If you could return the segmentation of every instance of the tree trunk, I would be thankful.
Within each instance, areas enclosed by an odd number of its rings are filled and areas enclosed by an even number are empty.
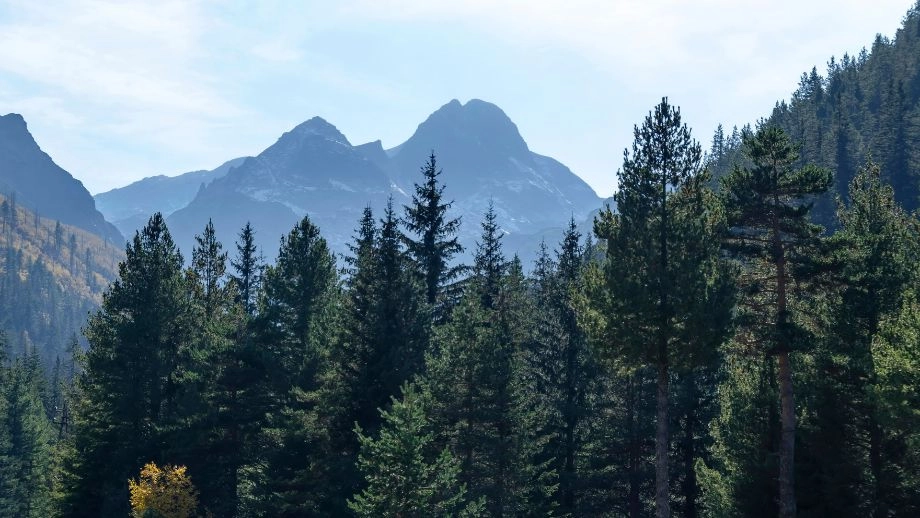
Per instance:
[[[661,518],[666,518],[670,517],[669,494],[668,453],[669,422],[668,409],[669,404],[668,397],[669,388],[668,371],[668,365],[663,362],[658,364],[657,389],[657,419],[656,442],[656,517]]]
[[[685,417],[684,454],[684,461],[685,477],[683,483],[684,505],[682,509],[684,518],[697,518],[697,500],[699,491],[694,466],[696,456],[695,445],[695,423],[699,408],[695,384],[692,371],[687,377],[690,405]]]
[[[796,502],[794,478],[794,456],[796,423],[792,374],[790,359],[789,315],[787,303],[787,280],[785,247],[781,237],[781,228],[775,213],[772,231],[774,260],[776,265],[777,299],[777,307],[776,324],[780,342],[774,345],[778,361],[778,372],[781,409],[781,425],[779,483],[779,515],[783,518],[793,518],[796,514]],[[779,201],[774,194],[774,203],[779,207]]]
[[[637,371],[632,377],[629,384],[627,416],[629,435],[629,456],[628,460],[629,472],[628,514],[630,518],[639,518],[641,510],[640,494],[641,486],[641,479],[639,471],[640,458],[641,454],[639,441],[638,424],[640,381],[639,373]]]
[[[796,422],[791,364],[788,351],[782,351],[777,355],[779,367],[778,373],[780,389],[781,413],[781,433],[779,479],[780,507],[780,518],[793,518],[796,514],[796,502],[794,486],[794,457]]]

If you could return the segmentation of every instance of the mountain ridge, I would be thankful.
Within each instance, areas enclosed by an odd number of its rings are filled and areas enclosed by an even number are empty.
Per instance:
[[[95,201],[80,181],[58,165],[40,146],[28,129],[27,121],[19,114],[11,113],[0,117],[0,192],[15,196],[17,202],[42,216],[57,220],[94,233],[114,243],[121,244],[123,237],[116,227],[107,222],[102,214],[96,208]]]
[[[522,236],[544,232],[548,228],[561,228],[572,216],[581,221],[601,204],[601,198],[581,179],[557,160],[532,152],[515,124],[498,106],[475,98],[462,105],[456,98],[432,113],[403,144],[385,150],[380,140],[355,145],[331,123],[320,117],[313,117],[283,133],[275,143],[200,189],[187,205],[169,214],[168,221],[178,244],[186,251],[209,219],[213,220],[223,241],[230,241],[248,220],[259,233],[258,242],[270,257],[280,238],[302,217],[308,215],[321,229],[334,252],[345,253],[362,210],[369,205],[380,215],[390,197],[400,213],[402,204],[409,204],[414,183],[421,180],[420,170],[432,151],[436,154],[448,200],[455,200],[451,213],[464,219],[459,238],[471,252],[479,233],[479,220],[492,203],[504,231]],[[528,259],[536,252],[537,245],[522,253]]]

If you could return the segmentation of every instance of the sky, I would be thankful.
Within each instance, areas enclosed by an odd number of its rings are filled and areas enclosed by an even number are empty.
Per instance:
[[[802,73],[815,67],[823,74],[828,58],[870,47],[877,33],[892,37],[915,0],[757,0],[471,0],[205,1],[0,0],[0,113],[21,113],[42,149],[95,194],[147,176],[213,168],[234,157],[257,154],[293,126],[318,114],[333,124],[355,144],[381,139],[387,148],[401,144],[431,112],[455,98],[463,102],[476,97],[499,105],[516,124],[531,150],[561,160],[604,197],[614,192],[623,149],[632,143],[632,130],[664,95],[680,108],[694,135],[707,147],[717,123],[740,126],[768,115],[776,101],[790,97]]]

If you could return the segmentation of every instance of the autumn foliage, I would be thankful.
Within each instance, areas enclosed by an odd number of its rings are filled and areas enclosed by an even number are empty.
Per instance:
[[[198,506],[197,491],[189,478],[186,466],[172,466],[168,465],[161,468],[151,461],[143,467],[138,480],[129,480],[130,500],[132,516],[139,518],[152,516],[166,518],[187,518],[195,515]]]

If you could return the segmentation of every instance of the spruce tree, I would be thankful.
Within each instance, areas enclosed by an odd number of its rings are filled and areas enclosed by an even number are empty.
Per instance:
[[[255,326],[259,351],[259,367],[263,377],[259,400],[250,403],[261,404],[264,416],[261,420],[263,449],[258,454],[264,468],[253,474],[253,483],[258,485],[256,511],[279,517],[340,513],[345,501],[337,502],[337,490],[327,477],[328,460],[322,449],[328,442],[328,423],[321,421],[318,405],[326,355],[333,335],[334,311],[340,297],[334,259],[317,227],[306,216],[282,240],[276,264],[266,269],[260,310]]]
[[[875,385],[872,391],[873,398],[878,406],[878,425],[881,430],[877,440],[880,460],[877,466],[873,466],[875,507],[875,512],[884,512],[891,516],[913,516],[920,512],[920,422],[917,410],[920,406],[920,326],[920,300],[914,287],[904,294],[902,306],[896,317],[886,320],[881,327],[878,340],[873,345],[873,360],[875,367]]]
[[[589,399],[598,386],[598,365],[594,356],[588,349],[587,336],[577,316],[575,298],[581,289],[586,258],[577,228],[571,220],[553,260],[544,246],[534,269],[533,284],[535,324],[532,337],[522,350],[518,376],[524,383],[521,391],[522,403],[527,408],[540,411],[542,418],[530,425],[532,440],[540,444],[534,463],[547,462],[547,471],[552,471],[558,479],[557,490],[550,496],[560,515],[577,514],[581,508],[579,500],[588,486],[581,459],[585,452]]]
[[[341,374],[350,394],[349,399],[355,410],[346,421],[352,428],[355,422],[365,430],[374,433],[379,423],[379,408],[385,407],[390,398],[397,395],[402,384],[421,370],[428,334],[428,318],[421,286],[415,282],[410,266],[402,251],[397,227],[398,223],[391,204],[388,205],[378,231],[369,219],[371,210],[366,211],[353,248],[355,256],[349,259],[354,271],[348,282],[349,314],[345,321],[340,356]]]
[[[164,461],[164,434],[176,430],[182,421],[180,397],[186,378],[183,374],[193,341],[189,320],[192,314],[187,283],[182,271],[182,257],[176,248],[162,216],[157,212],[126,247],[126,258],[119,268],[119,278],[112,283],[99,311],[91,317],[85,332],[90,345],[86,358],[86,367],[80,383],[81,400],[76,408],[73,456],[66,459],[64,515],[127,515],[127,481],[149,460]]]
[[[380,409],[386,407],[392,397],[397,396],[401,386],[422,369],[429,331],[429,317],[423,289],[402,249],[397,220],[390,202],[378,229],[370,207],[366,208],[351,248],[353,255],[347,258],[346,295],[338,342],[331,361],[333,372],[332,388],[334,400],[325,406],[337,411],[335,418],[336,449],[343,453],[349,468],[354,468],[359,445],[351,431],[357,425],[367,433],[375,434],[381,423]],[[346,485],[344,498],[353,492],[358,482],[357,473],[347,468],[342,478]]]
[[[815,270],[807,267],[817,253],[815,248],[821,228],[808,220],[811,206],[809,198],[827,191],[831,181],[830,172],[811,166],[795,169],[798,153],[786,134],[778,127],[762,125],[753,136],[744,140],[752,168],[736,167],[722,182],[723,197],[731,230],[725,243],[727,248],[741,259],[745,269],[740,281],[746,296],[742,302],[746,310],[740,323],[744,331],[752,337],[760,353],[775,357],[777,362],[777,381],[780,397],[781,438],[779,444],[779,515],[785,517],[796,516],[794,471],[796,423],[791,355],[801,344],[801,329],[793,315],[798,298],[805,296],[799,289]]]
[[[818,427],[811,442],[815,461],[826,475],[821,478],[821,505],[835,515],[874,513],[879,516],[887,515],[897,489],[888,484],[887,467],[900,461],[885,444],[885,431],[881,423],[884,418],[873,393],[880,388],[873,345],[878,342],[883,323],[896,317],[901,310],[904,293],[913,281],[920,249],[915,221],[896,203],[892,187],[882,182],[880,168],[870,162],[861,169],[849,186],[850,205],[840,207],[838,212],[841,228],[830,240],[839,264],[839,294],[832,299],[828,335],[823,339],[824,345],[815,354],[817,399],[814,410]]]
[[[448,445],[461,463],[460,481],[468,485],[473,498],[485,497],[488,512],[494,515],[513,514],[516,504],[515,495],[530,492],[517,486],[518,451],[515,442],[513,365],[515,357],[526,337],[528,326],[519,324],[527,321],[524,299],[524,281],[519,260],[507,261],[502,251],[499,229],[494,211],[491,207],[482,223],[482,236],[477,246],[476,261],[467,288],[450,321],[439,329],[435,350],[427,359],[427,386],[434,396],[433,419],[441,433],[439,439]]]
[[[246,417],[252,415],[252,410],[241,407],[239,393],[245,382],[239,369],[240,347],[238,331],[243,309],[234,302],[236,289],[227,282],[227,254],[216,237],[213,223],[209,221],[202,234],[195,236],[191,266],[187,273],[195,317],[194,355],[188,360],[189,368],[186,375],[189,381],[184,400],[187,423],[175,438],[171,448],[196,476],[202,506],[210,512],[223,516],[233,516],[237,513],[239,471],[244,461],[244,447],[242,433]]]
[[[236,244],[237,254],[235,258],[230,261],[234,271],[229,277],[234,281],[237,291],[237,300],[243,307],[246,313],[251,316],[255,313],[259,291],[260,291],[264,267],[262,259],[255,244],[255,232],[248,221],[239,234]]]
[[[381,410],[383,425],[377,438],[366,435],[359,426],[357,432],[361,448],[359,466],[366,480],[366,488],[349,502],[349,507],[357,516],[378,517],[428,517],[479,516],[483,514],[483,500],[469,501],[466,488],[458,479],[460,464],[447,448],[438,451],[434,449],[434,436],[426,413],[429,405],[426,394],[413,385],[406,384],[400,399],[394,398],[390,410]]]
[[[412,258],[424,281],[427,303],[433,307],[438,303],[439,295],[445,286],[455,280],[462,272],[462,266],[450,264],[456,255],[462,253],[463,249],[456,236],[461,223],[459,218],[449,219],[447,213],[453,202],[443,202],[444,185],[440,185],[438,178],[443,172],[437,167],[436,157],[433,152],[421,170],[424,180],[421,184],[416,183],[412,204],[405,207],[404,223],[408,232],[415,235],[415,239],[409,236],[404,236],[408,254]]]
[[[19,357],[8,365],[0,365],[0,386],[2,390],[0,408],[5,411],[0,416],[0,459],[0,516],[36,518],[50,515],[53,511],[52,495],[54,478],[54,432],[43,403],[45,375],[36,357]]]

